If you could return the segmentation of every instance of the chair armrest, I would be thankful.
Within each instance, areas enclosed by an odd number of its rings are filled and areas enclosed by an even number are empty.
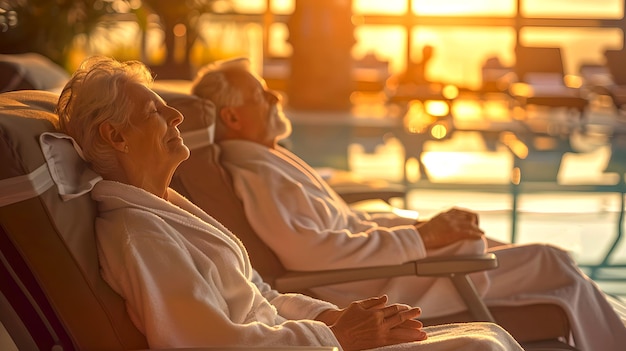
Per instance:
[[[323,271],[301,272],[288,271],[283,275],[275,278],[273,286],[280,292],[296,292],[305,293],[307,289],[315,287],[350,282],[404,276],[420,276],[441,277],[446,276],[450,278],[456,289],[475,321],[495,322],[495,319],[482,300],[468,274],[475,272],[498,268],[497,257],[492,252],[484,255],[433,257],[409,262],[399,265],[370,267]]]
[[[448,276],[452,274],[466,274],[481,271],[494,269],[498,267],[498,262],[495,254],[491,253],[480,255],[455,256],[439,257],[431,257],[415,261],[416,265],[416,275],[421,276]]]
[[[396,265],[356,268],[335,270],[303,272],[299,271],[289,271],[274,280],[274,288],[282,292],[302,292],[307,289],[315,287],[357,281],[405,276],[449,276],[469,273],[497,268],[498,264],[496,256],[492,253],[482,255],[439,257],[427,258]]]

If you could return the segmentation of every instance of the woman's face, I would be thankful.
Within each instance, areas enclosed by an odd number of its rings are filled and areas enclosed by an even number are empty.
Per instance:
[[[128,146],[128,156],[133,161],[130,172],[135,173],[128,176],[139,177],[145,176],[150,177],[161,175],[171,175],[180,163],[189,157],[189,150],[184,144],[177,127],[183,120],[182,114],[177,110],[169,106],[154,92],[141,84],[131,84],[128,88],[128,93],[135,105],[130,118],[130,126],[122,132]]]

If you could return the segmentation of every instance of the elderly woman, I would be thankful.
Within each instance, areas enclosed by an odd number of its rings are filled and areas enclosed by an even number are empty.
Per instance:
[[[153,348],[241,345],[272,346],[306,345],[335,346],[350,350],[384,347],[418,350],[522,350],[504,330],[492,324],[464,324],[426,328],[415,318],[421,314],[419,309],[397,304],[387,305],[385,296],[355,302],[345,309],[303,295],[278,293],[265,284],[251,266],[245,249],[237,238],[219,223],[168,187],[174,171],[190,154],[177,128],[184,118],[178,111],[170,107],[149,88],[152,78],[145,66],[138,62],[121,63],[108,58],[96,57],[88,60],[76,71],[61,93],[57,107],[62,131],[73,137],[82,148],[84,157],[103,178],[93,189],[92,196],[98,203],[99,213],[96,223],[98,250],[104,279],[125,299],[129,315]]]

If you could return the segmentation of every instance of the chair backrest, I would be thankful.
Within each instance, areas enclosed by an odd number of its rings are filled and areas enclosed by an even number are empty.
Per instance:
[[[561,49],[557,47],[532,47],[518,46],[515,50],[516,57],[515,72],[519,80],[523,82],[528,82],[528,79],[533,75],[540,75],[551,74],[558,75],[562,79],[564,75],[563,61],[562,56]]]
[[[51,92],[27,90],[0,93],[0,200],[0,320],[19,349],[49,350],[56,346],[66,350],[117,350],[144,349],[148,347],[145,337],[133,324],[127,313],[123,299],[106,284],[100,274],[94,232],[94,221],[97,209],[89,194],[67,201],[61,199],[49,173],[39,142],[40,133],[57,130],[58,118],[53,112],[58,96]],[[172,106],[181,110],[190,109],[199,114],[206,112],[202,100],[186,94],[164,93],[166,101]],[[212,115],[208,113],[195,119],[212,122]]]
[[[626,49],[622,49],[620,50],[606,50],[604,53],[606,65],[609,71],[614,83],[617,85],[626,85]]]
[[[219,162],[220,152],[219,146],[210,142],[198,147],[189,144],[183,134],[185,142],[191,149],[190,157],[179,166],[174,175],[171,186],[225,226],[239,238],[247,249],[252,265],[261,275],[268,284],[273,285],[275,277],[283,274],[285,270],[282,264],[274,253],[256,234],[247,220],[242,203],[235,194],[230,176]],[[207,128],[205,122],[197,118],[198,114],[191,107],[181,111],[186,118],[178,128],[184,134]]]

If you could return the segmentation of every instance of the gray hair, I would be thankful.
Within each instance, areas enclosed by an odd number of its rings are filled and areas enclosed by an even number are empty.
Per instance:
[[[74,138],[83,150],[85,159],[97,173],[104,174],[109,172],[118,166],[115,150],[100,137],[99,126],[104,122],[108,122],[113,126],[123,129],[130,126],[130,117],[134,107],[134,103],[125,91],[125,87],[132,83],[148,86],[152,84],[153,78],[147,67],[139,61],[120,62],[110,58],[99,56],[95,56],[84,61],[72,76],[61,92],[56,108],[61,131]]]

